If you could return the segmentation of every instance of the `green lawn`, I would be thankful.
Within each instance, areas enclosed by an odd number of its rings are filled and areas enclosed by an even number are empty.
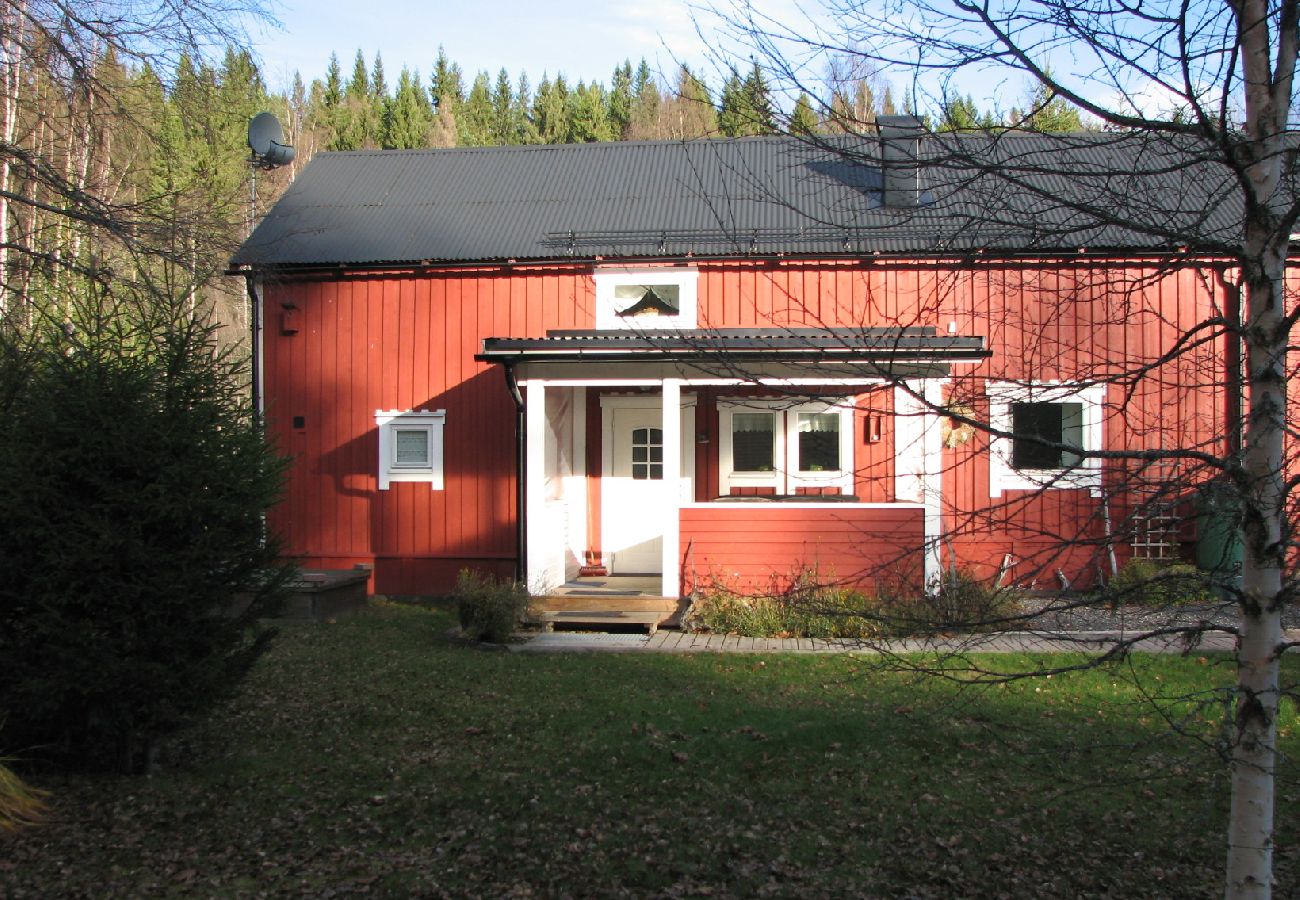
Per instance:
[[[0,836],[0,896],[553,896],[833,896],[936,897],[1213,896],[1220,893],[1226,770],[1210,748],[1176,735],[1142,692],[1183,696],[1232,682],[1223,658],[1143,658],[1109,671],[975,688],[875,671],[865,658],[791,656],[520,655],[459,646],[447,639],[448,613],[388,605],[336,624],[288,627],[239,700],[201,727],[169,743],[160,772],[151,778],[35,776],[54,795],[50,822],[15,838]],[[1279,897],[1300,885],[1297,766],[1288,761],[1279,788]],[[1300,750],[1295,706],[1287,705],[1283,744],[1291,758]],[[1212,740],[1214,724],[1197,719],[1189,727]]]

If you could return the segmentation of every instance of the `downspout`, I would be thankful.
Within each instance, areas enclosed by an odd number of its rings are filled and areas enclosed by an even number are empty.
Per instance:
[[[502,363],[508,389],[516,406],[515,436],[516,452],[516,536],[518,552],[517,556],[516,581],[526,583],[527,569],[526,521],[525,516],[526,488],[526,437],[525,406],[515,374],[513,362],[503,360]]]
[[[1225,290],[1224,313],[1226,319],[1224,356],[1225,364],[1225,399],[1224,404],[1226,457],[1239,460],[1243,445],[1242,420],[1243,393],[1242,374],[1241,322],[1241,285],[1230,283],[1222,269],[1217,269],[1219,279]]]
[[[264,393],[261,379],[262,369],[262,306],[256,274],[249,272],[245,274],[246,290],[250,305],[249,323],[250,331],[251,355],[250,371],[252,404],[261,426],[264,415]]]

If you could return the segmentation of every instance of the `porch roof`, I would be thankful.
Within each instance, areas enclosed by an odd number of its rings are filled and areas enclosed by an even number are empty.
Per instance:
[[[486,337],[476,360],[510,364],[526,362],[636,362],[698,363],[704,361],[732,363],[748,362],[853,363],[885,366],[907,362],[945,363],[981,361],[991,355],[979,336],[939,335],[934,326],[913,327],[841,329],[701,329],[685,331],[623,330],[554,330],[542,338]]]

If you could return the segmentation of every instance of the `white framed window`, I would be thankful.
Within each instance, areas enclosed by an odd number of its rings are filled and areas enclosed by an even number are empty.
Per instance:
[[[1105,386],[1057,382],[1020,383],[989,382],[986,389],[990,404],[990,424],[995,433],[990,440],[990,495],[996,497],[1006,490],[1087,489],[1096,497],[1101,491],[1101,460],[1086,455],[1101,450],[1104,444],[1102,423]]]
[[[605,268],[597,270],[594,275],[596,291],[596,328],[606,330],[629,330],[692,329],[697,327],[697,287],[698,273],[694,268]]]
[[[743,493],[745,488],[780,494],[796,494],[800,489],[837,488],[847,495],[853,490],[852,399],[847,399],[841,404],[818,402],[794,404],[787,400],[726,399],[719,402],[720,434],[719,459],[720,488],[725,493]]]
[[[377,410],[375,414],[379,445],[378,476],[380,490],[387,490],[392,482],[428,482],[432,490],[443,490],[443,432],[446,410]]]

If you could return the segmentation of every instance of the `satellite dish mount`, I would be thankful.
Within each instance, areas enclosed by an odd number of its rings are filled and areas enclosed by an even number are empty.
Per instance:
[[[295,152],[293,147],[284,143],[283,133],[280,124],[274,115],[268,112],[262,112],[252,118],[249,123],[247,141],[251,154],[251,161],[255,167],[270,170],[286,165],[294,160]]]

